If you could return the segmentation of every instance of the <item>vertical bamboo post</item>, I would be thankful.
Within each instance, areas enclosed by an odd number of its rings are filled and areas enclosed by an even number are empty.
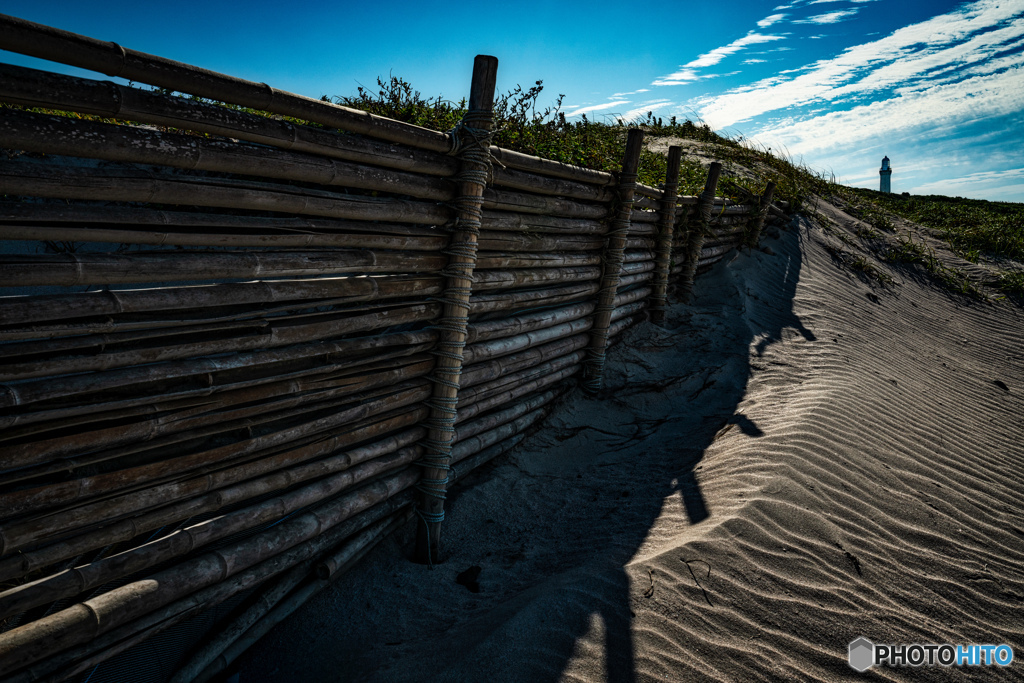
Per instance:
[[[613,216],[609,221],[603,257],[603,273],[590,336],[590,344],[585,362],[584,389],[594,393],[601,388],[610,321],[614,306],[614,301],[620,281],[624,247],[631,222],[631,215],[640,155],[643,141],[643,131],[634,127],[628,133],[622,168],[618,176]]]
[[[759,200],[759,210],[755,216],[748,225],[745,236],[745,245],[749,248],[756,249],[760,239],[760,235],[772,202],[774,192],[776,185],[775,181],[770,181]]]
[[[699,197],[694,217],[689,222],[685,260],[679,292],[682,301],[688,301],[692,291],[695,275],[707,228],[711,218],[718,181],[722,170],[722,164],[714,161],[710,166],[705,187]]]
[[[666,297],[671,261],[671,254],[676,222],[676,209],[682,150],[681,146],[671,146],[668,150],[666,175],[660,209],[656,250],[656,260],[652,290],[650,297],[650,310],[651,322],[659,325],[664,322]]]
[[[449,246],[443,252],[449,256],[448,264],[440,273],[446,277],[446,290],[437,300],[443,303],[442,317],[435,327],[439,330],[439,340],[433,353],[438,357],[430,378],[435,385],[429,404],[431,413],[425,424],[429,432],[423,441],[424,455],[418,463],[423,469],[417,488],[419,493],[416,511],[422,523],[418,526],[416,560],[431,565],[439,560],[440,529],[443,519],[460,378],[462,367],[471,292],[482,214],[483,193],[489,179],[491,165],[489,148],[493,125],[493,103],[498,61],[496,57],[480,55],[475,59],[467,113],[452,133],[452,148],[449,153],[460,158],[462,167],[455,177],[459,182],[459,195],[454,202],[456,217]]]

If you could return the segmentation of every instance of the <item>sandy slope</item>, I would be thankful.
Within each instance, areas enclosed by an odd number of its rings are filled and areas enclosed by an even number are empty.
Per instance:
[[[837,265],[823,245],[836,238],[806,221],[767,242],[776,253],[739,254],[699,280],[694,306],[675,305],[666,330],[643,324],[612,352],[605,397],[595,400],[575,394],[561,404],[544,429],[487,471],[472,475],[454,497],[445,530],[449,560],[432,572],[405,561],[409,536],[383,544],[358,568],[291,618],[242,662],[241,680],[518,681],[591,680],[967,680],[1024,680],[1024,314],[1011,306],[974,304],[945,294],[907,270],[888,270],[897,283],[884,289]],[[846,645],[861,634],[876,642],[1008,642],[1018,653],[1012,670],[881,669],[857,676],[846,664]],[[479,565],[479,594],[455,582],[456,575]]]

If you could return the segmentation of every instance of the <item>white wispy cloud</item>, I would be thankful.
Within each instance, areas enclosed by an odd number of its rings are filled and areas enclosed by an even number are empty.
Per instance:
[[[786,36],[756,33],[752,31],[745,36],[726,45],[712,50],[681,66],[678,71],[655,80],[652,84],[657,86],[670,85],[675,85],[713,77],[715,75],[704,75],[698,74],[697,69],[716,65],[728,56],[740,51],[750,45],[766,43],[783,40]]]
[[[851,9],[847,10],[839,10],[823,14],[812,16],[805,19],[794,20],[794,24],[813,24],[820,25],[837,23],[843,21],[856,15],[858,11],[857,9]]]
[[[752,64],[765,63],[768,61],[763,59],[751,58],[752,59],[747,59],[742,62],[744,64]]]
[[[621,118],[628,122],[633,120],[638,117],[645,116],[648,111],[655,112],[674,105],[673,101],[668,99],[658,99],[640,103],[634,108],[624,113]]]
[[[757,26],[761,28],[767,28],[783,20],[789,14],[783,13],[778,13],[766,17],[757,22]]]
[[[761,130],[756,136],[767,144],[770,140],[785,145],[795,153],[804,154],[853,145],[865,140],[894,140],[921,128],[934,130],[943,126],[953,126],[986,117],[1003,116],[1024,110],[1024,66],[1019,65],[998,73],[979,75],[956,82],[939,85],[840,111],[835,111],[806,120],[799,120]]]
[[[566,116],[569,117],[577,116],[586,113],[608,110],[618,106],[630,104],[630,100],[621,99],[599,104],[583,106],[579,106],[570,112],[566,112]]]
[[[799,74],[792,77],[773,77],[731,90],[720,96],[705,98],[692,103],[713,127],[726,127],[774,111],[799,107],[818,102],[827,102],[857,94],[878,94],[896,87],[913,88],[915,83],[925,89],[935,83],[935,71],[950,68],[949,79],[958,78],[958,70],[980,68],[1000,53],[1012,48],[1024,31],[1024,8],[1019,0],[1011,3],[1004,0],[982,0],[946,14],[900,29],[881,39],[848,48],[832,59],[822,60],[789,72]]]
[[[995,200],[1003,199],[1016,200],[1024,193],[1024,168],[1011,168],[1002,170],[979,172],[961,176],[936,180],[918,185],[914,188],[915,194],[940,194],[950,196],[982,196]]]

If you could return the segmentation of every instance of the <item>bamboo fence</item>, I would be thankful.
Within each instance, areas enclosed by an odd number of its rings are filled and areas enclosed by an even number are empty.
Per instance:
[[[0,64],[0,117],[0,147],[9,152],[0,169],[0,655],[2,681],[70,680],[215,608],[228,610],[216,636],[191,653],[179,652],[175,681],[208,680],[397,527],[415,521],[418,561],[439,562],[445,491],[455,479],[516,445],[566,391],[581,384],[596,392],[608,343],[649,315],[662,322],[669,289],[688,295],[695,277],[739,246],[756,247],[774,189],[741,205],[714,196],[719,170],[714,164],[701,197],[678,196],[679,147],[670,150],[669,173],[660,189],[635,182],[643,132],[631,130],[619,174],[580,168],[490,145],[496,58],[476,58],[467,115],[452,133],[435,132],[0,14],[0,47],[158,88],[148,89]],[[130,125],[79,118],[76,113],[134,122]]]

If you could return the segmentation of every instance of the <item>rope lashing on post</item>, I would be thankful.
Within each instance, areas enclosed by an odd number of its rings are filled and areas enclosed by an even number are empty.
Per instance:
[[[659,240],[658,250],[655,256],[656,262],[663,259],[667,262],[671,259],[672,243],[672,235],[675,229],[675,206],[673,201],[671,213],[665,214],[661,227],[661,232],[658,236]],[[668,269],[656,268],[649,308],[652,313],[665,310],[665,306],[667,298],[666,294],[668,283]],[[675,197],[678,193],[679,182],[664,184],[664,197]]]
[[[611,274],[597,293],[599,303],[607,298],[607,303],[600,303],[594,309],[595,318],[603,313],[610,313],[614,311],[614,296],[621,281],[621,270],[624,259],[623,249],[606,249],[603,257],[605,274]],[[584,361],[588,369],[586,380],[583,385],[586,390],[594,392],[600,390],[602,383],[602,374],[606,359],[606,348],[609,331],[607,327],[602,329],[595,329],[590,332],[598,342],[589,349],[588,356]],[[615,217],[609,221],[609,228],[606,234],[606,244],[617,238],[625,241],[631,224],[629,217],[634,201],[624,202],[617,198],[614,210]],[[623,191],[636,187],[637,174],[619,173],[618,196],[621,197]],[[606,296],[609,291],[612,296]]]
[[[437,385],[449,388],[457,393],[463,365],[470,306],[468,299],[472,291],[473,273],[476,264],[478,244],[483,215],[482,196],[462,194],[446,204],[457,216],[444,228],[452,234],[451,242],[440,251],[450,257],[448,263],[439,273],[449,280],[445,292],[429,299],[464,311],[465,315],[446,315],[428,328],[441,332],[435,348],[429,352],[436,357],[454,362],[452,367],[438,362],[428,379]],[[452,474],[450,462],[455,431],[458,397],[435,396],[424,403],[431,409],[431,415],[424,423],[432,435],[419,441],[425,452],[415,464],[427,471],[436,470],[443,472],[445,476],[434,478],[421,477],[416,487],[422,494],[442,500],[446,500],[446,490]],[[450,147],[448,154],[459,157],[462,162],[460,171],[452,179],[463,184],[474,184],[485,190],[492,174],[492,158],[489,148],[493,115],[484,111],[469,111],[449,133]],[[417,506],[416,513],[425,524],[438,523],[444,521],[444,512],[430,512]]]

